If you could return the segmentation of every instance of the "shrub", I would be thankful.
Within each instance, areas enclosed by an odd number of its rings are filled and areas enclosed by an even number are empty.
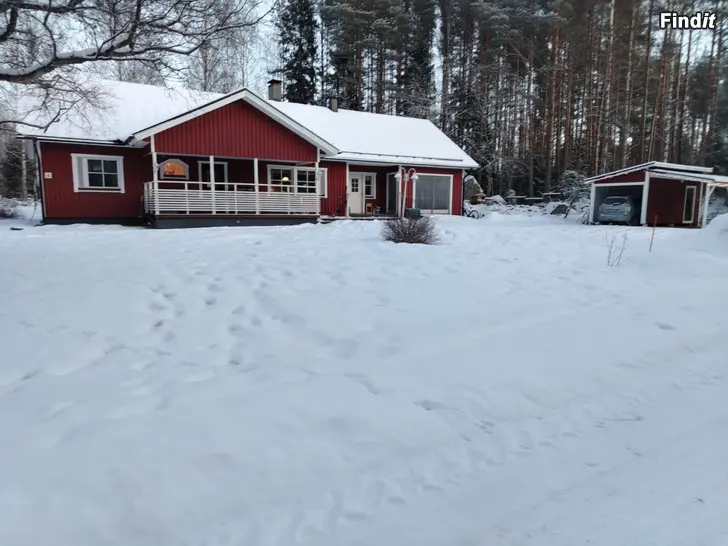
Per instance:
[[[0,198],[0,218],[12,219],[17,217],[16,204],[14,201],[6,199]]]
[[[396,243],[423,244],[434,244],[438,241],[438,237],[435,223],[429,216],[424,216],[420,218],[398,218],[385,221],[383,229],[384,240]]]

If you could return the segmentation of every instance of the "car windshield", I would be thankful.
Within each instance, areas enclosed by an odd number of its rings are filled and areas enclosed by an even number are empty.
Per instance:
[[[605,199],[604,204],[613,205],[625,204],[627,202],[627,198],[625,197],[607,197],[609,198]]]

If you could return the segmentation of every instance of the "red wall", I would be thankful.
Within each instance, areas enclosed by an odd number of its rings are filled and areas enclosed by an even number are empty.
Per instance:
[[[660,179],[651,175],[648,193],[647,220],[648,225],[653,225],[655,216],[658,215],[657,225],[667,226],[668,225],[697,227],[701,211],[701,196],[704,189],[701,183],[693,182],[686,182],[669,179]],[[683,214],[686,186],[696,186],[696,198],[694,207],[693,222],[689,224],[683,224]]]
[[[155,135],[155,146],[158,153],[200,155],[209,156],[258,158],[283,161],[316,161],[316,147],[243,101],[237,101],[185,122]]]
[[[346,209],[346,164],[342,162],[322,161],[320,167],[328,168],[328,188],[327,198],[322,200],[322,214],[331,215],[345,215]],[[383,213],[386,209],[386,175],[397,171],[397,166],[393,165],[385,166],[375,166],[359,164],[349,164],[349,172],[359,172],[376,173],[376,199],[367,199],[366,202],[372,202],[374,207],[379,206]],[[431,167],[414,167],[418,173],[435,174],[448,174],[453,176],[453,193],[452,214],[458,215],[462,214],[462,170]],[[412,207],[412,184],[410,183],[407,188],[406,207]],[[411,166],[402,166],[408,170]]]
[[[334,215],[343,216],[346,212],[346,188],[347,184],[346,177],[346,163],[340,162],[330,162],[322,161],[319,166],[322,168],[327,168],[327,197],[321,200],[321,215]]]
[[[43,173],[52,173],[52,179],[42,178],[45,219],[135,219],[140,217],[142,213],[143,182],[152,180],[152,163],[147,149],[107,146],[89,146],[53,143],[40,143]],[[125,193],[74,192],[71,153],[124,156],[123,164],[125,189]]]
[[[633,172],[619,175],[607,178],[594,182],[594,184],[616,183],[637,182],[643,182],[645,179],[645,171],[643,170]]]

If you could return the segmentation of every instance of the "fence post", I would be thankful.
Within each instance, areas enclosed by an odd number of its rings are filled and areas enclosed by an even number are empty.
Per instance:
[[[658,216],[657,213],[654,217],[653,224],[653,228],[650,241],[649,252],[651,252],[653,244],[654,237],[656,226],[658,220]]]

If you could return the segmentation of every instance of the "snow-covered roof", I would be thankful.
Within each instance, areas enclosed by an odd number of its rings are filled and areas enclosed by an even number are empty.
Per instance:
[[[451,166],[457,168],[474,168],[479,165],[428,119],[424,119],[339,109],[335,112],[326,107],[275,101],[268,101],[274,107],[336,146],[341,151],[335,157],[339,159],[358,162]]]
[[[77,108],[54,123],[45,131],[39,128],[24,126],[18,126],[18,134],[30,136],[41,136],[47,138],[98,141],[124,141],[136,131],[178,115],[220,98],[220,94],[123,82],[100,80],[92,84],[101,92],[102,107]],[[42,113],[35,115],[31,114],[24,119],[31,123],[46,124]],[[24,110],[31,111],[33,98],[26,98],[23,105]]]
[[[588,184],[596,181],[643,170],[657,171],[656,170],[662,171],[664,174],[671,173],[681,173],[708,174],[712,173],[712,167],[704,167],[654,161],[636,165],[622,169],[597,175],[584,179],[583,183]]]
[[[103,109],[81,111],[75,110],[50,126],[47,130],[24,126],[18,128],[18,134],[51,139],[94,141],[124,141],[143,130],[154,127],[198,108],[205,111],[203,107],[217,101],[225,104],[225,98],[236,97],[239,93],[270,112],[274,110],[280,113],[276,120],[299,125],[325,143],[330,143],[328,158],[368,163],[427,165],[457,168],[476,168],[478,164],[429,120],[340,109],[336,112],[324,107],[276,101],[264,100],[248,90],[228,95],[105,80],[99,80],[93,84],[101,89],[105,97]],[[27,121],[43,124],[44,119],[35,119],[31,116]]]

